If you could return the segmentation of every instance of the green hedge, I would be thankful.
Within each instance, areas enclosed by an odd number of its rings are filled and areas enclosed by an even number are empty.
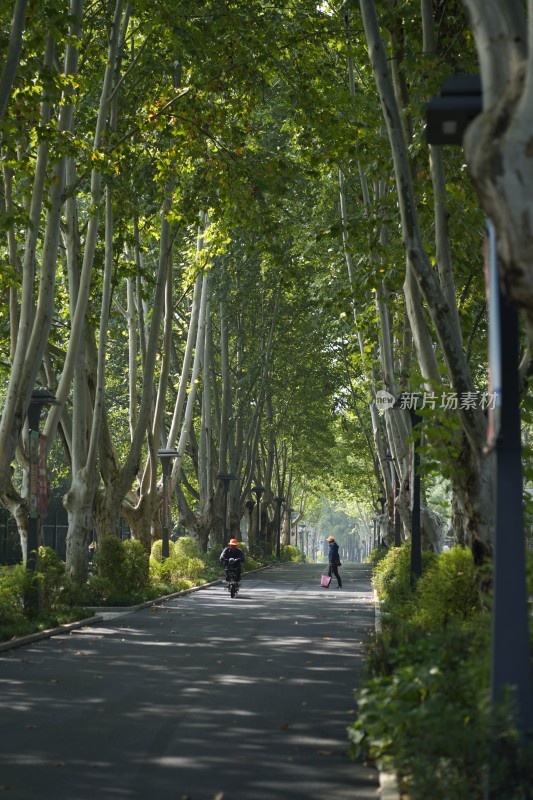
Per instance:
[[[37,570],[32,574],[21,564],[0,569],[0,641],[5,641],[87,617],[88,613],[78,606],[82,605],[79,590],[71,582],[66,574],[65,565],[59,558],[53,549],[46,547],[39,547]],[[32,597],[32,604],[27,603],[29,597]],[[39,609],[35,602],[39,597]]]
[[[395,772],[410,800],[483,800],[489,762],[495,795],[503,800],[524,800],[531,797],[533,782],[533,753],[522,748],[513,722],[512,699],[496,711],[498,722],[496,743],[489,748],[491,723],[489,713],[491,617],[487,609],[490,605],[479,586],[487,586],[486,574],[477,572],[470,552],[458,547],[439,555],[424,554],[424,573],[412,591],[409,578],[410,554],[408,546],[393,549],[374,567],[373,582],[382,603],[382,630],[369,647],[367,665],[368,675],[361,688],[356,692],[357,718],[348,731],[353,756],[374,759],[384,768]]]

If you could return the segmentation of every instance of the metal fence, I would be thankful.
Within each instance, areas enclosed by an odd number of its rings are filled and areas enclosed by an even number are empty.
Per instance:
[[[41,527],[42,541],[44,545],[53,549],[62,560],[66,560],[66,542],[68,527],[68,518],[66,510],[60,505],[56,505],[49,512]],[[22,553],[18,531],[15,520],[6,508],[0,508],[0,566],[11,566],[22,561]],[[129,539],[131,534],[128,524],[121,517],[120,522],[120,535],[122,539]],[[93,531],[93,540],[97,538]]]
[[[14,518],[4,509],[0,509],[0,565],[12,565],[18,563],[22,560],[22,554],[18,532]]]

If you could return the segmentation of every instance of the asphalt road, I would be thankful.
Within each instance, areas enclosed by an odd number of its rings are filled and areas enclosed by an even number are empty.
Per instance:
[[[233,601],[220,585],[202,591],[0,654],[0,798],[17,800],[259,800],[376,800],[378,772],[348,758],[346,729],[354,717],[353,691],[361,676],[364,640],[375,623],[369,568],[360,564],[341,568],[344,584],[342,591],[319,587],[320,565],[284,565],[244,577],[241,593]]]

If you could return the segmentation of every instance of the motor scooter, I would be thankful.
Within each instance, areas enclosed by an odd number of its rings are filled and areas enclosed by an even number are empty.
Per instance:
[[[226,588],[230,593],[232,599],[237,596],[240,586],[240,577],[239,560],[231,557],[228,561],[228,565],[226,570],[227,580]]]

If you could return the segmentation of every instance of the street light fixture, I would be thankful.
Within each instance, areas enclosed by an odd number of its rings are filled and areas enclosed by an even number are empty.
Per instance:
[[[168,558],[170,553],[169,542],[170,501],[168,490],[168,480],[170,473],[171,463],[173,459],[179,455],[177,450],[171,449],[161,449],[157,451],[161,461],[163,476],[163,503],[162,536],[162,559]]]
[[[281,558],[281,505],[285,502],[285,498],[282,496],[276,496],[274,499],[277,505],[277,528],[276,551],[276,556],[279,561]]]
[[[236,477],[233,473],[219,473],[217,477],[223,482],[224,486],[224,526],[223,524],[224,532],[224,543],[227,544],[228,532],[227,516],[228,494],[230,483],[233,479],[234,481]]]
[[[46,389],[32,391],[27,413],[29,433],[29,470],[28,493],[28,524],[26,566],[27,572],[34,573],[37,567],[38,551],[41,535],[42,518],[47,514],[48,494],[46,456],[46,437],[39,432],[41,411],[45,407],[59,404],[54,394]],[[26,607],[35,611],[39,610],[40,600],[38,591],[32,586],[25,598]]]
[[[482,109],[481,79],[479,75],[458,74],[451,77],[443,86],[438,97],[432,98],[427,107],[427,121],[426,134],[428,142],[432,144],[462,144],[465,130]]]
[[[518,312],[501,290],[496,253],[496,237],[493,223],[489,220],[490,273],[496,287],[490,293],[489,324],[494,332],[499,352],[498,360],[491,355],[491,372],[501,369],[500,403],[500,419],[495,446],[496,456],[496,516],[494,545],[491,693],[492,704],[500,702],[509,686],[516,688],[517,725],[524,740],[533,728],[533,698],[530,669],[528,603],[525,562],[522,477],[518,345],[519,347]],[[457,75],[453,83],[447,82],[441,91],[441,96],[430,101],[427,108],[427,139],[430,144],[462,144],[465,129],[482,110],[483,102],[480,76]],[[487,797],[494,797],[489,786]]]

